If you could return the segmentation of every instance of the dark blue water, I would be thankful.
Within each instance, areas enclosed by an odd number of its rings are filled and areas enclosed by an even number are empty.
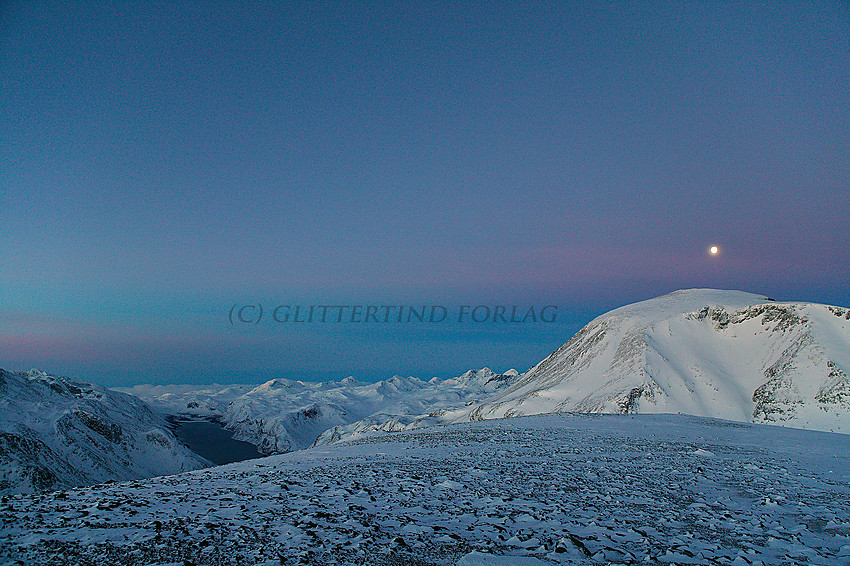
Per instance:
[[[231,431],[227,431],[220,423],[212,421],[194,421],[171,419],[169,421],[175,434],[180,441],[196,453],[219,465],[263,457],[258,451],[255,446],[249,443],[233,439]]]

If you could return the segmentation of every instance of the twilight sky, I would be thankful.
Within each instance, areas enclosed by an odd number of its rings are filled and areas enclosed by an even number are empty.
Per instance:
[[[329,2],[11,2],[0,5],[0,368],[37,368],[107,385],[264,381],[277,376],[322,381],[353,375],[365,381],[403,375],[453,377],[472,367],[529,369],[595,316],[621,305],[687,287],[717,287],[850,306],[850,33],[848,2],[762,3],[690,2],[437,3]],[[443,305],[449,313],[444,322],[276,323],[270,317],[274,305]],[[456,321],[461,305],[558,306],[556,322]],[[264,305],[262,324],[230,323],[233,305]],[[705,252],[712,243],[721,247],[715,258]]]

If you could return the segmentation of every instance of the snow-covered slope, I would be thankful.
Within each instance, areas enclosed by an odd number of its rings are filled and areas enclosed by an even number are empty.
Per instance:
[[[558,350],[529,370],[479,401],[455,406],[443,405],[401,419],[380,414],[324,433],[317,441],[317,445],[355,438],[364,431],[376,430],[393,431],[448,423],[558,412],[603,413],[680,413],[749,422],[771,423],[817,430],[850,433],[850,309],[810,303],[780,303],[764,296],[736,291],[692,289],[621,307],[590,322]]]
[[[482,403],[445,414],[443,421],[465,421],[554,412],[633,413],[681,413],[742,421],[770,423],[820,430],[850,433],[850,309],[810,303],[781,303],[762,296],[734,291],[696,289],[679,291],[661,297],[619,308],[593,320],[560,348],[516,380],[509,388]]]
[[[18,493],[50,490],[73,486],[151,477],[207,467],[212,464],[181,445],[165,426],[165,422],[137,398],[112,391],[99,386],[50,375],[36,370],[28,372],[12,372],[0,370],[0,493]]]
[[[14,496],[0,500],[0,564],[119,564],[126,566],[205,564],[224,566],[339,565],[518,566],[627,564],[845,566],[850,562],[850,436],[676,415],[578,415],[572,414],[476,422],[384,435],[369,434],[352,443],[326,446],[173,476],[36,496]]]

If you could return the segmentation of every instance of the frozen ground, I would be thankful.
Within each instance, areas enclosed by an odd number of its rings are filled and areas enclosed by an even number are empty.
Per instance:
[[[38,495],[4,497],[0,506],[0,564],[207,564],[211,565],[344,564],[765,564],[850,564],[850,436],[684,416],[656,415],[550,415],[469,423],[364,437],[358,440],[173,476]]]

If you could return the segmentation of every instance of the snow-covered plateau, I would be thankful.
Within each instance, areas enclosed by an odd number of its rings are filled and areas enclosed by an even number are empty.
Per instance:
[[[330,564],[423,565],[668,564],[771,565],[847,565],[850,561],[850,435],[742,423],[681,415],[595,415],[559,414],[463,423],[387,434],[369,432],[356,440],[172,476],[42,494],[5,496],[0,502],[0,564],[245,565]]]

